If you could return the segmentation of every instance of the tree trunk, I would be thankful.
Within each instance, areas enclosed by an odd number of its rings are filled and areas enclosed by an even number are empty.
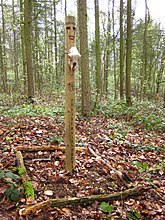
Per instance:
[[[95,10],[95,45],[96,61],[96,94],[97,92],[96,97],[96,102],[97,104],[101,97],[101,63],[100,46],[100,31],[99,24],[100,26],[99,21],[99,2],[98,0],[94,0]]]
[[[12,5],[13,13],[12,11],[13,15],[13,42],[14,46],[13,44],[14,50],[14,61],[13,59],[14,63],[13,64],[14,68],[15,82],[15,86],[14,90],[17,91],[19,87],[18,82],[18,54],[17,49],[18,47],[16,37],[16,28],[15,24],[16,26],[15,22],[16,18],[15,17],[15,11],[14,0],[12,0]]]
[[[25,27],[24,31],[25,37],[25,44],[26,58],[27,70],[28,88],[28,98],[31,100],[32,97],[34,97],[34,85],[33,74],[32,57],[32,51],[31,34],[31,29],[32,15],[31,17],[32,9],[31,0],[25,0],[24,5],[24,19]]]
[[[6,42],[6,33],[5,20],[4,5],[3,0],[1,0],[1,6],[2,22],[2,39],[1,37],[2,41],[2,52],[3,66],[2,64],[3,72],[2,71],[3,79],[3,90],[6,94],[8,92],[7,79],[7,67],[6,52],[6,46],[5,48]]]
[[[36,88],[40,93],[41,91],[41,81],[40,76],[39,61],[40,60],[39,57],[39,35],[38,20],[39,19],[35,18],[34,23],[34,34],[35,38],[34,41],[35,49],[34,54],[35,52],[34,56],[35,60],[34,66],[35,80],[35,84]],[[34,7],[34,15],[36,18],[37,14],[37,10],[35,6]]]
[[[108,77],[110,66],[109,68],[110,64],[110,53],[111,49],[110,48],[111,32],[111,25],[110,10],[110,0],[108,0],[108,16],[107,29],[106,48],[104,56],[104,77],[103,84],[102,88],[103,86],[103,91],[105,95],[106,99],[108,95]],[[106,30],[105,31],[106,33]]]
[[[160,90],[160,85],[162,80],[164,68],[165,66],[165,46],[163,46],[162,51],[163,49],[161,60],[161,65],[159,70],[158,71],[156,83],[156,94],[158,94]]]
[[[127,0],[127,31],[126,48],[126,100],[127,106],[131,106],[132,105],[131,96],[131,62],[132,56],[131,58],[132,46],[132,25],[131,8],[131,0]]]
[[[114,9],[115,5],[114,7],[115,0],[113,0],[112,5],[113,3],[112,12],[112,20],[113,26],[112,24],[113,30],[113,57],[114,69],[113,67],[114,75],[114,100],[118,99],[117,98],[117,83],[116,68],[116,46],[115,31],[115,26],[114,13]]]
[[[120,99],[123,100],[124,96],[124,40],[123,25],[123,0],[120,0]]]
[[[147,66],[148,59],[147,54],[147,35],[148,19],[148,11],[147,0],[145,0],[145,19],[143,41],[143,46],[142,63],[142,67],[141,78],[142,82],[141,83],[141,97],[143,93],[144,96],[146,96],[147,88],[148,75]]]
[[[57,29],[56,14],[56,0],[53,1],[54,13],[54,47],[55,61],[54,59],[55,63],[55,70],[56,82],[57,88],[59,83],[59,78],[57,64],[57,55],[58,57],[57,50]]]
[[[24,27],[24,23],[23,10],[24,12],[23,7],[23,0],[20,0],[20,25],[21,35],[21,39],[22,59],[23,72],[23,76],[24,82],[23,80],[24,88],[24,94],[27,94],[27,75],[26,66],[25,55],[26,57],[25,50],[25,40]]]
[[[79,27],[80,45],[81,62],[80,63],[81,74],[82,86],[82,112],[83,116],[87,116],[90,115],[91,108],[90,97],[90,87],[89,68],[89,57],[88,42],[87,23],[87,7],[86,0],[82,1],[83,0],[78,0],[78,11]]]

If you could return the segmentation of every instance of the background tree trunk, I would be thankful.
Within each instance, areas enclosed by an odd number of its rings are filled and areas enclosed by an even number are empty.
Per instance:
[[[90,96],[91,96],[90,91],[90,87],[89,68],[89,59],[88,42],[87,23],[87,7],[86,0],[82,1],[83,0],[78,0],[78,11],[79,27],[80,45],[81,62],[80,63],[81,74],[82,86],[82,112],[83,116],[88,116],[90,113],[91,109]]]
[[[1,5],[2,21],[2,39],[1,37],[2,41],[1,39],[2,43],[2,52],[3,64],[2,66],[3,70],[2,74],[3,78],[3,90],[6,94],[8,92],[8,88],[7,83],[8,79],[7,78],[7,64],[6,49],[5,44],[6,46],[6,33],[5,20],[4,5],[3,0],[1,0]]]
[[[100,31],[99,24],[100,26],[99,19],[99,2],[98,0],[94,0],[95,10],[95,45],[96,61],[96,103],[98,103],[98,101],[99,101],[101,97],[100,98],[101,92],[101,63],[100,46]]]
[[[111,24],[110,9],[110,0],[108,0],[108,15],[107,30],[106,29],[105,32],[107,31],[106,36],[106,48],[104,56],[104,78],[102,88],[103,86],[103,91],[105,95],[106,99],[108,95],[108,78],[110,66],[110,54],[111,50],[110,48],[111,32]]]
[[[149,23],[148,18],[148,11],[147,0],[145,0],[145,17],[144,30],[143,43],[143,47],[142,62],[142,84],[141,82],[142,87],[142,91],[141,94],[142,92],[144,96],[146,95],[147,87],[148,74],[147,65],[148,60],[147,53],[147,35],[148,21]]]
[[[113,67],[114,77],[114,100],[118,99],[117,98],[117,81],[116,68],[117,64],[116,66],[116,44],[115,29],[115,24],[114,9],[115,5],[113,4],[115,4],[115,0],[113,0],[112,5],[113,3],[112,10],[112,21],[113,37],[113,65],[114,69]]]
[[[120,99],[123,100],[124,96],[124,40],[123,25],[123,0],[120,0]]]
[[[17,52],[18,46],[16,37],[16,28],[15,19],[16,21],[15,15],[15,11],[14,0],[12,0],[13,14],[13,45],[14,51],[13,58],[14,56],[13,62],[14,60],[13,65],[14,69],[15,81],[15,86],[14,91],[18,91],[19,86],[18,83],[19,82],[18,79],[18,50]]]
[[[30,100],[33,96],[34,98],[34,85],[33,74],[32,57],[32,51],[31,34],[31,29],[32,15],[31,17],[32,9],[31,0],[25,0],[24,5],[24,19],[25,27],[24,31],[25,37],[25,44],[26,58],[27,70],[28,88],[28,97]]]
[[[126,48],[126,100],[127,106],[131,106],[132,105],[131,96],[131,62],[132,56],[131,58],[132,44],[132,25],[131,8],[131,0],[127,0],[127,31]]]
[[[21,33],[20,31],[21,37],[21,45],[22,59],[22,63],[23,79],[24,93],[26,96],[27,92],[27,72],[25,57],[26,56],[25,51],[25,41],[24,26],[25,28],[24,23],[24,18],[23,14],[24,10],[23,5],[23,0],[20,0],[20,27]]]

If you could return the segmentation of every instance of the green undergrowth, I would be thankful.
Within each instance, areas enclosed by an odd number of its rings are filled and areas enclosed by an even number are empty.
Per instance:
[[[52,116],[52,117],[56,114],[63,115],[64,113],[64,108],[60,106],[52,106],[39,104],[35,105],[29,104],[24,104],[20,105],[16,105],[11,107],[0,108],[0,114],[11,116],[21,116],[25,115],[30,116]]]
[[[0,179],[1,185],[3,181],[5,183],[9,186],[8,187],[4,193],[4,195],[11,199],[13,201],[15,201],[19,199],[19,188],[18,183],[20,179],[20,175],[19,177],[16,173],[15,175],[11,170],[6,170],[0,169]]]
[[[142,102],[138,101],[134,101],[132,107],[127,107],[126,103],[119,101],[109,100],[109,101],[102,103],[96,107],[92,114],[93,115],[103,114],[110,118],[114,118],[122,122],[128,122],[129,125],[139,127],[143,129],[149,130],[153,130],[157,132],[165,132],[165,110],[163,107],[159,106],[152,102],[144,101]],[[25,116],[23,115],[32,116],[49,116],[53,117],[55,115],[64,115],[64,104],[61,100],[60,102],[48,104],[44,102],[36,103],[35,105],[27,103],[17,105],[17,104],[10,106],[6,106],[4,105],[0,106],[0,114],[11,116]],[[78,107],[77,114],[81,115],[80,109]],[[76,106],[79,104],[77,102]]]
[[[115,118],[122,121],[127,122],[131,125],[139,127],[148,130],[153,130],[159,132],[164,132],[165,130],[165,109],[151,102],[134,102],[132,106],[128,108],[125,102],[117,102],[113,101],[110,103],[105,105],[103,109],[103,113],[107,116],[113,118]]]

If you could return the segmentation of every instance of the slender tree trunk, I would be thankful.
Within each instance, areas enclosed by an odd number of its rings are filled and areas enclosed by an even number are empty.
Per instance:
[[[141,83],[141,97],[143,93],[144,96],[146,96],[147,88],[148,73],[147,68],[147,64],[148,60],[147,55],[147,38],[148,32],[147,34],[148,30],[147,32],[148,24],[148,11],[147,0],[145,0],[145,21],[144,26],[145,24],[144,28],[143,43],[143,47],[142,62],[141,79],[142,80]]]
[[[22,61],[23,73],[24,83],[23,81],[24,85],[24,94],[27,94],[27,73],[26,69],[25,54],[25,41],[24,26],[25,28],[24,24],[24,20],[23,13],[24,12],[23,7],[23,0],[20,0],[20,19],[21,25],[20,23],[21,35],[21,43],[22,57]]]
[[[100,26],[99,21],[99,0],[94,0],[95,10],[95,44],[96,60],[96,94],[97,92],[96,97],[96,104],[101,97],[99,97],[101,94],[101,63],[100,46],[100,31],[99,24]]]
[[[131,58],[132,46],[132,25],[131,8],[131,0],[127,0],[127,31],[126,48],[126,100],[127,106],[131,106],[132,105],[131,96],[131,62],[132,56]]]
[[[31,17],[32,9],[31,0],[25,0],[24,5],[24,19],[25,27],[24,31],[25,37],[25,42],[26,58],[27,70],[28,88],[28,98],[31,100],[32,97],[34,97],[34,85],[33,74],[32,57],[32,51],[31,34],[31,29],[32,15]]]
[[[161,65],[159,70],[158,71],[156,83],[156,93],[157,95],[160,91],[160,85],[162,80],[165,64],[165,47],[164,45],[162,49],[163,49],[161,60]]]
[[[48,29],[47,14],[47,3],[45,0],[44,7],[44,27],[45,31],[44,36],[44,75],[46,75],[47,77],[48,73]]]
[[[90,87],[89,68],[89,57],[88,42],[87,23],[87,5],[86,0],[78,0],[78,11],[79,27],[80,45],[81,62],[80,63],[81,74],[82,86],[82,113],[85,117],[86,116],[90,115],[91,108],[90,97],[91,96],[90,91]]]
[[[35,52],[34,58],[35,56],[35,61],[34,65],[35,71],[34,70],[35,74],[35,82],[36,88],[40,93],[41,91],[41,81],[40,76],[39,61],[40,61],[39,56],[39,31],[38,24],[38,20],[37,17],[34,21],[34,32],[35,40],[34,38],[35,49],[34,54]],[[34,7],[34,15],[36,18],[37,14],[37,10],[35,6]]]
[[[14,58],[13,62],[14,61],[13,65],[14,67],[15,83],[15,90],[17,91],[19,87],[18,82],[18,56],[17,58],[18,54],[17,49],[18,47],[16,39],[16,28],[15,24],[16,26],[15,21],[15,11],[14,0],[12,0],[13,18],[13,36],[14,52]]]
[[[124,96],[124,40],[123,25],[123,0],[120,0],[120,99],[123,100]]]
[[[1,0],[1,5],[2,21],[2,46],[3,62],[3,89],[6,94],[8,91],[7,80],[8,82],[7,77],[7,67],[6,52],[6,46],[5,48],[6,42],[6,33],[5,20],[4,5],[3,0]]]
[[[104,78],[103,89],[106,99],[108,95],[108,77],[110,62],[109,63],[110,59],[110,53],[111,49],[110,48],[111,32],[111,25],[110,10],[110,0],[108,0],[108,18],[107,27],[107,31],[108,35],[107,33],[106,45],[106,49],[104,57]]]
[[[56,13],[56,0],[53,1],[54,11],[54,47],[55,61],[55,72],[56,80],[56,84],[57,86],[59,82],[59,78],[57,64],[57,55],[58,57],[57,48],[57,28]]]
[[[2,34],[0,29],[0,71],[1,69],[0,77],[0,87],[2,84],[3,90],[4,92],[5,85],[3,72],[4,68],[3,58],[3,54],[2,41]]]
[[[115,35],[115,26],[114,11],[114,6],[115,0],[113,0],[112,5],[113,3],[112,12],[112,20],[113,26],[112,24],[113,28],[113,57],[114,69],[113,67],[114,75],[114,98],[116,101],[117,97],[117,83],[116,68],[116,44],[115,40],[116,42]]]

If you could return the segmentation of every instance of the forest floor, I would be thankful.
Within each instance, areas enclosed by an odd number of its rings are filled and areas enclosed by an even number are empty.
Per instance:
[[[76,151],[76,167],[72,174],[65,171],[65,152],[58,150],[52,151],[22,152],[27,171],[32,181],[35,192],[35,199],[36,203],[55,198],[67,198],[94,195],[112,194],[124,191],[132,187],[143,186],[148,189],[146,192],[125,199],[121,198],[108,203],[95,201],[89,204],[72,204],[55,207],[51,207],[47,205],[35,212],[24,216],[19,216],[19,210],[25,206],[25,198],[22,192],[21,180],[16,183],[19,191],[20,196],[17,201],[11,201],[4,193],[8,188],[10,184],[7,180],[12,180],[9,178],[0,179],[0,220],[19,219],[39,219],[43,220],[54,219],[71,219],[76,220],[97,219],[124,219],[132,220],[140,219],[145,220],[150,219],[161,220],[165,219],[165,134],[161,132],[148,131],[138,126],[132,126],[120,119],[114,119],[99,115],[88,118],[77,118],[76,123],[76,146],[82,147],[82,150]],[[58,115],[53,117],[45,116],[22,116],[12,117],[0,115],[0,170],[12,170],[15,174],[16,160],[13,149],[19,145],[26,147],[30,145],[45,146],[59,142],[59,146],[64,146],[64,118]],[[125,184],[116,173],[115,170],[123,171],[132,181],[132,186]],[[99,156],[97,157],[89,151],[89,147]],[[108,160],[109,166],[106,165]],[[106,163],[102,163],[105,159]]]

